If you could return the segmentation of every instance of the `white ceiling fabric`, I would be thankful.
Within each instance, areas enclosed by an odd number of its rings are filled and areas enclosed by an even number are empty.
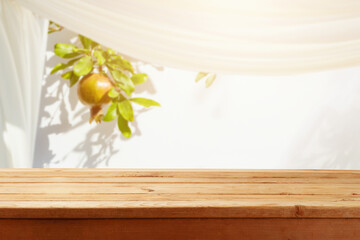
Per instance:
[[[85,35],[122,53],[141,60],[156,64],[191,70],[221,73],[273,75],[293,74],[360,65],[360,0],[354,0],[252,0],[224,0],[220,1],[198,0],[104,0],[100,1],[96,0],[15,0],[41,16],[53,20],[71,30]]]

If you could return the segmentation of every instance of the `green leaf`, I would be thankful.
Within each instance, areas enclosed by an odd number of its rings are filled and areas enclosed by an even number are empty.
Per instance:
[[[138,104],[143,106],[146,107],[155,106],[160,106],[158,107],[162,106],[157,102],[153,100],[144,98],[130,98],[132,99],[128,99],[131,101]]]
[[[117,86],[123,90],[127,95],[127,96],[131,96],[132,92],[135,90],[135,86],[134,88],[133,83],[132,85],[130,84],[117,84]]]
[[[79,77],[74,74],[71,74],[70,81],[70,87],[74,86],[78,81],[79,79]]]
[[[89,49],[94,48],[100,44],[87,37],[83,35],[79,35],[79,38],[84,48]]]
[[[79,34],[79,38],[84,48],[89,49],[91,46],[92,40],[84,36]]]
[[[60,70],[62,70],[66,68],[67,66],[68,68],[68,65],[64,63],[60,63],[56,65],[52,70],[50,74],[52,75],[53,74]]]
[[[139,74],[134,74],[131,78],[131,79],[134,84],[134,85],[138,85],[143,83],[147,81],[148,77],[148,75],[143,73],[137,73]]]
[[[99,44],[100,46],[100,44],[96,42],[93,40],[92,39],[91,47],[94,48],[98,46]]]
[[[87,49],[77,49],[76,48],[75,53],[84,54],[88,53],[91,51]]]
[[[114,79],[118,84],[119,88],[120,87],[129,97],[135,89],[135,87],[133,83],[127,75],[117,70],[112,70],[110,71]]]
[[[73,74],[73,71],[69,71],[65,73],[60,76],[65,79],[70,79]]]
[[[68,61],[67,65],[70,66],[74,64],[74,63],[80,59],[80,56],[79,58],[71,59],[73,60]]]
[[[113,87],[108,93],[108,96],[112,98],[117,98],[119,96],[119,92]]]
[[[76,46],[71,44],[57,43],[54,48],[55,48],[54,53],[60,57],[65,58],[71,58],[79,55],[82,53],[77,53],[76,50],[77,49]]]
[[[132,64],[128,61],[122,58],[120,59],[122,60],[118,60],[118,64],[122,67],[121,68],[130,72],[131,72],[133,75],[134,71]]]
[[[98,62],[99,65],[103,65],[104,64],[106,60],[104,54],[103,56],[103,51],[101,50],[95,50],[94,53],[94,57],[97,58]]]
[[[117,107],[117,103],[116,102],[112,102],[112,104],[108,107],[106,115],[103,117],[103,121],[111,121],[115,119],[117,115],[117,110],[116,112]]]
[[[58,24],[55,23],[50,21],[49,23],[48,30],[48,34],[55,32],[56,32],[60,31],[64,28]]]
[[[196,77],[195,82],[198,82],[199,81],[203,78],[209,74],[204,72],[199,72]]]
[[[78,60],[81,58],[77,58],[72,60],[71,59],[68,63],[64,64],[66,63],[60,63],[55,66],[52,70],[50,74],[52,75],[53,74],[60,70],[62,70],[72,65]]]
[[[82,57],[74,66],[73,70],[75,75],[79,76],[83,76],[87,74],[91,71],[93,67],[93,63],[92,58],[91,56],[84,56],[86,57]]]
[[[104,56],[106,60],[110,59],[111,56],[110,55],[107,51],[103,51],[103,56]]]
[[[127,82],[126,78],[127,80],[128,76],[121,72],[117,70],[112,70],[111,73],[113,77],[116,82],[123,83],[125,84]]]
[[[69,71],[65,73],[60,76],[65,79],[69,79],[70,81],[70,87],[74,86],[78,81],[79,79],[79,77],[74,74],[73,71]]]
[[[216,74],[214,74],[210,75],[206,80],[206,84],[205,82],[207,88],[211,86],[216,78]]]
[[[119,115],[118,118],[118,127],[124,137],[128,138],[131,137],[131,130],[128,125],[128,121],[123,118],[122,115]]]
[[[108,70],[117,70],[117,65],[113,64],[107,62],[105,65],[110,69]]]
[[[115,54],[115,51],[109,48],[108,47],[107,52],[110,56],[111,55]]]
[[[131,63],[125,59],[118,55],[114,56],[113,55],[111,62],[113,64],[118,68],[121,70],[125,70],[131,72],[133,75],[134,71],[134,70]]]
[[[118,104],[118,109],[120,113],[124,118],[125,120],[132,121],[134,120],[133,113],[133,109],[129,100],[125,99],[127,100],[122,101],[119,103]]]

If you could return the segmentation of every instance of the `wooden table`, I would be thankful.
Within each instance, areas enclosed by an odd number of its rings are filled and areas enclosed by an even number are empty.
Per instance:
[[[8,240],[17,239],[25,240],[88,239],[112,240],[117,239],[143,239],[147,240],[158,239],[170,240],[185,239],[244,239],[248,240],[257,239],[291,240],[304,239],[324,240],[339,239],[343,240],[360,239],[360,171],[242,170],[142,170],[88,169],[1,169],[0,174],[0,239]]]

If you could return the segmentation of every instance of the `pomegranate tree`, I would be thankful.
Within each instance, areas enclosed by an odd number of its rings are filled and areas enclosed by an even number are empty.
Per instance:
[[[59,71],[68,70],[61,75],[64,79],[68,79],[71,87],[77,84],[77,93],[80,101],[84,104],[90,107],[90,117],[89,122],[111,121],[117,119],[118,123],[118,127],[122,134],[128,139],[131,135],[131,130],[128,123],[134,120],[134,115],[132,103],[136,103],[145,107],[160,106],[158,102],[145,98],[133,98],[132,95],[137,85],[144,83],[149,77],[143,73],[135,73],[131,63],[111,49],[104,47],[98,43],[79,34],[79,38],[82,45],[80,48],[72,44],[57,43],[54,50],[56,55],[65,59],[69,59],[68,63],[61,63],[52,68],[51,75]],[[106,114],[103,114],[102,109],[104,105],[108,105]]]

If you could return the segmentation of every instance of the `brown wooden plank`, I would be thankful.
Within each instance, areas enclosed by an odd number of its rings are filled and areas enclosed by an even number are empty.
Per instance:
[[[183,201],[216,201],[239,202],[249,201],[254,203],[265,202],[284,204],[286,202],[292,203],[299,202],[306,204],[307,203],[338,203],[345,204],[349,202],[355,203],[360,201],[360,195],[343,195],[339,194],[333,195],[288,195],[284,194],[280,195],[274,195],[228,194],[205,194],[201,193],[191,194],[163,193],[135,193],[131,194],[127,193],[104,193],[100,194],[88,193],[71,193],[70,197],[68,193],[53,193],[0,193],[0,201],[25,201],[29,202],[36,201],[96,201],[100,202],[105,201]]]
[[[128,240],[136,240],[140,239],[153,240],[177,240],[192,239],[203,240],[236,239],[259,240],[352,240],[356,240],[360,239],[360,219],[286,219],[108,219],[86,220],[45,220],[33,219],[25,220],[21,219],[17,220],[5,219],[0,221],[0,239],[13,240],[46,240],[50,239],[54,240],[83,239],[90,240],[94,239],[109,240],[117,239]]]
[[[341,194],[346,195],[360,195],[360,184],[272,184],[227,184],[189,183],[155,183],[151,184],[135,183],[104,183],[100,184],[96,183],[12,183],[0,183],[0,193],[13,193],[17,194],[24,193],[68,193],[70,198],[72,193],[91,193],[95,194],[114,193],[132,194],[135,193],[150,193],[154,194],[158,193],[189,194],[222,194],[245,195],[337,195]]]
[[[0,178],[5,177],[33,177],[37,178],[42,177],[79,177],[83,178],[102,177],[164,177],[203,178],[201,177],[210,178],[257,178],[261,177],[266,178],[324,178],[332,179],[341,178],[360,178],[360,174],[359,171],[341,170],[232,170],[220,169],[212,170],[206,169],[202,170],[192,169],[187,169],[171,170],[165,169],[161,170],[141,169],[130,169],[126,170],[122,169],[17,169],[13,170],[5,169],[0,169]]]
[[[317,218],[332,219],[336,218],[359,219],[360,213],[360,209],[359,205],[353,206],[315,206],[293,205],[286,205],[278,206],[257,204],[259,205],[231,205],[220,203],[202,207],[177,203],[176,207],[171,204],[165,205],[160,203],[156,204],[149,204],[141,202],[135,204],[108,202],[103,203],[93,202],[73,202],[69,203],[59,202],[54,203],[52,208],[42,206],[42,202],[37,202],[37,207],[33,208],[34,204],[14,204],[10,207],[10,203],[6,203],[7,207],[0,206],[0,219],[5,218],[57,218],[74,218],[78,219],[83,218],[87,219],[100,218],[162,218],[302,218],[306,219]]]
[[[38,169],[31,170],[27,169],[18,169],[11,171],[4,169],[0,169],[0,182],[92,182],[144,182],[203,182],[242,182],[246,183],[257,182],[275,183],[279,182],[290,183],[296,183],[319,182],[324,183],[328,182],[331,183],[335,182],[340,183],[358,183],[360,179],[360,174],[356,171],[337,171],[334,175],[334,171],[322,170],[310,170],[306,171],[302,170],[260,170],[195,170],[118,170],[114,169],[110,170],[106,169]]]
[[[204,177],[200,178],[194,177],[190,178],[182,177],[105,177],[107,176],[99,177],[76,177],[72,176],[66,177],[43,176],[39,177],[31,176],[33,177],[23,177],[15,176],[13,177],[0,177],[0,184],[3,183],[99,183],[97,184],[106,183],[181,183],[213,183],[255,184],[295,184],[312,184],[316,183],[325,184],[360,184],[360,178],[317,178],[313,177],[295,178],[275,178],[277,177],[269,178],[259,177],[255,178],[247,177],[238,177],[216,178]]]
[[[248,217],[261,218],[266,217],[289,218],[296,217],[313,218],[360,218],[360,171],[299,170],[169,170],[79,169],[0,169],[0,218],[25,217],[23,218],[63,217],[84,218],[87,214],[93,217],[149,218],[196,217],[239,217],[244,218]],[[50,211],[50,215],[46,213],[46,209]]]
[[[198,170],[142,170],[134,170],[80,169],[76,170],[72,169],[36,169],[33,171],[25,169],[19,169],[12,171],[0,169],[0,183],[39,183],[66,182],[109,183],[163,183],[246,183],[320,183],[324,184],[343,183],[359,184],[360,180],[360,174],[355,171],[318,171],[301,171],[297,170],[283,171],[266,170],[262,171],[251,170],[247,171],[241,170],[221,170],[217,171],[205,170],[202,171]]]

